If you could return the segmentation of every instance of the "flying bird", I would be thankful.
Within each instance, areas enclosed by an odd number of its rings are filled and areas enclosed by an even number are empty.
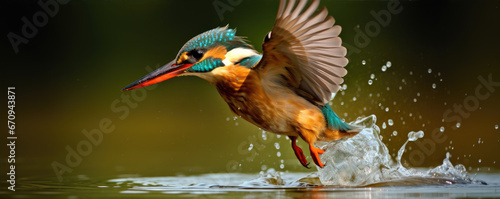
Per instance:
[[[176,76],[197,76],[214,85],[233,113],[266,131],[287,136],[291,139],[291,144],[297,158],[304,167],[309,168],[309,164],[301,148],[296,145],[297,137],[302,138],[309,146],[311,156],[316,166],[325,167],[318,156],[325,151],[314,146],[315,141],[331,141],[354,136],[359,132],[360,127],[348,124],[340,119],[328,104],[334,93],[338,92],[347,72],[344,67],[349,63],[346,57],[346,49],[343,45],[340,37],[341,27],[335,24],[335,20],[324,7],[318,11],[320,0],[281,0],[274,26],[264,39],[262,55],[258,52],[241,37],[236,35],[236,30],[225,27],[214,28],[191,39],[182,47],[174,60],[140,79],[125,87],[122,91],[131,90],[158,83]]]

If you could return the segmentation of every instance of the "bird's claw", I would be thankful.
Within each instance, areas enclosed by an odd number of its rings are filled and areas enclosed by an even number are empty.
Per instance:
[[[295,154],[297,157],[300,163],[306,168],[310,169],[309,164],[311,163],[307,162],[307,161],[304,154],[303,153],[302,149],[296,145],[296,141],[297,137],[291,136],[288,137],[291,139],[292,149],[294,150]]]
[[[319,154],[323,154],[324,152],[324,150],[319,149],[315,147],[311,144],[310,145],[310,150],[311,156],[316,165],[320,167],[321,168],[323,168],[325,166],[321,161],[319,157]]]
[[[309,166],[310,164],[306,159],[301,148],[296,145],[296,141],[297,137],[293,136],[289,136],[290,140],[291,138],[292,149],[294,150],[295,154],[300,162],[305,168],[310,169],[311,167]],[[322,168],[326,165],[322,163],[319,157],[319,154],[323,154],[325,151],[321,149],[314,147],[311,143],[310,146],[310,150],[311,156],[315,164],[321,168]]]

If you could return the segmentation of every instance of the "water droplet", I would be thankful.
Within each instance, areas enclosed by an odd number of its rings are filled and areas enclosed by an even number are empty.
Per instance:
[[[346,90],[347,88],[347,84],[343,84],[342,86],[342,90]]]
[[[432,85],[433,90],[434,89],[436,88],[436,84],[434,82]]]
[[[278,135],[275,137],[280,138],[281,138],[281,135]]]
[[[267,166],[266,165],[262,165],[261,168],[262,171],[267,170]]]
[[[275,143],[274,144],[274,145],[276,149],[280,149],[280,146],[278,142],[277,142]]]
[[[389,69],[392,65],[393,64],[389,61],[388,60],[386,64]]]
[[[235,126],[238,126],[240,124],[237,122],[235,122]]]
[[[383,65],[381,69],[384,73],[387,69],[387,66],[385,65]]]
[[[445,128],[446,127],[441,126],[440,129],[441,132],[444,132]]]
[[[388,119],[388,122],[389,126],[393,126],[394,123],[392,119]]]
[[[481,138],[479,138],[478,143],[479,144],[481,144]]]
[[[370,79],[369,81],[368,79],[368,84],[371,85],[372,85],[373,81]]]
[[[432,69],[430,67],[428,70],[429,75],[431,72],[432,74]]]
[[[386,112],[389,112],[389,108],[387,106],[385,109]]]
[[[460,128],[461,124],[462,123],[456,123],[456,127],[459,128]]]
[[[283,169],[284,169],[285,165],[284,167],[284,164],[280,164],[280,168]]]
[[[267,140],[267,135],[265,131],[262,131],[262,138],[264,141]]]
[[[412,75],[413,75],[413,71],[410,71],[409,74]]]
[[[358,99],[355,97],[353,97],[353,101],[356,101]]]
[[[422,131],[415,132],[411,131],[408,135],[408,140],[411,141],[416,141],[418,139],[423,137],[424,136],[424,132]]]
[[[231,119],[228,117],[227,116],[226,121],[229,121]]]
[[[364,60],[362,60],[362,65],[366,65],[366,61]]]
[[[480,159],[477,161],[480,163],[483,161]]]
[[[393,135],[392,133],[393,136],[397,136],[397,131],[393,131]]]
[[[253,148],[253,144],[250,144],[249,149],[248,147],[248,151],[251,151]]]
[[[417,102],[417,99],[415,98],[412,100],[415,102]]]
[[[277,155],[277,157],[281,157],[281,154],[278,150]]]
[[[387,129],[385,128],[387,127],[385,122],[383,122],[382,127],[383,129]]]
[[[497,125],[495,125],[495,129],[498,129],[500,127]]]
[[[420,96],[420,93],[418,91],[417,96]]]
[[[237,116],[233,116],[233,120],[237,120],[239,118]]]
[[[372,73],[370,76],[371,79],[374,79],[375,77],[374,73],[373,75]]]

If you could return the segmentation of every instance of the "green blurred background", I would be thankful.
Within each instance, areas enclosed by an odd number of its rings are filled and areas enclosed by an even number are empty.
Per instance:
[[[201,79],[193,77],[174,78],[144,92],[120,92],[121,88],[148,73],[147,67],[154,68],[172,61],[185,41],[204,31],[229,24],[229,28],[237,28],[237,34],[246,37],[260,52],[262,39],[272,27],[279,1],[257,0],[225,1],[169,1],[149,0],[83,1],[75,0],[60,6],[57,14],[48,21],[28,43],[19,45],[19,53],[15,53],[6,35],[10,32],[20,34],[24,16],[31,20],[33,14],[41,10],[36,1],[10,0],[1,2],[1,46],[2,86],[16,86],[16,115],[17,135],[16,162],[18,178],[40,175],[56,178],[51,164],[55,161],[66,165],[67,146],[75,149],[80,142],[87,140],[82,131],[96,129],[103,118],[110,119],[115,128],[113,132],[104,135],[101,143],[93,148],[72,171],[62,176],[114,176],[122,174],[138,174],[144,176],[186,175],[213,172],[257,172],[271,167],[283,171],[315,171],[301,167],[289,145],[290,141],[269,133],[263,135],[262,131],[242,119],[234,120],[232,114],[213,86]],[[366,25],[377,23],[370,11],[380,12],[387,9],[388,1],[340,1],[324,0],[321,4],[329,8],[330,13],[343,28],[341,36],[348,46],[350,63],[347,67],[349,73],[345,78],[346,89],[332,101],[332,108],[349,122],[361,116],[376,114],[380,128],[391,119],[395,125],[382,129],[381,134],[390,151],[394,155],[407,138],[408,132],[422,130],[427,134],[423,140],[407,145],[411,149],[403,157],[406,166],[427,167],[439,165],[447,152],[451,152],[453,164],[463,164],[471,171],[486,171],[500,168],[500,130],[494,127],[500,124],[500,91],[499,87],[461,122],[460,128],[453,129],[457,122],[443,121],[443,114],[455,104],[463,104],[467,96],[474,95],[480,76],[500,82],[499,55],[500,1],[401,1],[402,13],[391,15],[390,23],[385,27],[378,25],[380,32],[371,38],[366,47],[356,42],[356,27],[365,32]],[[431,145],[432,131],[444,126],[445,141]],[[2,172],[6,170],[7,149],[5,132],[1,149]],[[123,96],[129,96],[135,108],[121,101]],[[217,13],[213,2],[229,10]],[[385,72],[380,68],[389,61],[392,65]],[[374,74],[373,84],[367,84]],[[424,157],[417,160],[410,157]],[[1,109],[7,111],[6,105]]]

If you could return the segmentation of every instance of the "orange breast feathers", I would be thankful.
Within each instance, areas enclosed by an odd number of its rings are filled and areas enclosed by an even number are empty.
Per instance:
[[[255,76],[255,72],[251,71],[252,70],[238,65],[227,65],[229,66],[219,67],[210,72],[213,78],[210,82],[216,86],[219,91],[221,95],[230,95],[235,93],[240,92],[244,84],[254,83],[252,84],[258,83],[254,80],[257,78],[251,76]]]
[[[214,84],[222,97],[226,101],[233,113],[261,128],[268,130],[270,125],[268,120],[273,117],[274,109],[276,108],[272,104],[272,100],[268,94],[264,90],[261,79],[258,73],[248,68],[237,65],[230,65],[228,66],[220,67],[213,70],[212,73],[214,78],[212,84]]]
[[[262,81],[260,73],[244,67],[238,66],[227,66],[214,69],[214,76],[218,80],[213,82],[220,94],[227,103],[232,111],[246,120],[263,129],[274,133],[292,136],[298,136],[298,131],[313,140],[320,133],[324,131],[326,127],[325,121],[320,109],[303,98],[299,96],[293,91],[285,86]]]

